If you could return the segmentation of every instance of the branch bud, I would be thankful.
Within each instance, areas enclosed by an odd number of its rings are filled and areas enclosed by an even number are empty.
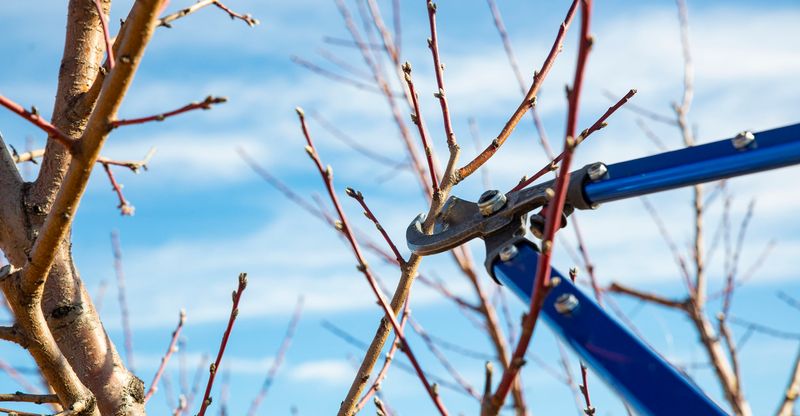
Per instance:
[[[295,108],[295,110],[298,115],[301,119],[305,118],[305,113],[301,106],[300,108],[299,106]]]

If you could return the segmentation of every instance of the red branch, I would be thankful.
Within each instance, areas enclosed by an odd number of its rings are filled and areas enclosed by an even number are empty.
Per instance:
[[[151,385],[143,401],[147,403],[154,393],[157,391],[159,382],[173,353],[177,350],[177,345],[180,333],[185,322],[186,316],[185,311],[181,310],[178,324],[176,328],[172,333],[172,337],[165,355],[162,357],[160,365],[151,383]]]
[[[117,120],[110,123],[111,128],[116,128],[121,126],[130,125],[141,124],[154,121],[159,122],[163,121],[167,118],[191,111],[200,109],[205,110],[209,110],[211,105],[225,103],[228,99],[224,97],[218,97],[208,96],[201,102],[194,102],[172,111],[156,115],[139,118]]]
[[[247,285],[246,273],[241,273],[238,278],[238,288],[232,293],[232,308],[228,323],[221,342],[215,362],[210,367],[208,380],[201,406],[197,416],[204,416],[207,408],[211,404],[212,400],[210,395],[212,387],[226,347],[234,324],[239,312],[238,306],[243,292]]]
[[[435,16],[437,7],[431,0],[428,0],[427,5],[431,37],[429,41],[428,45],[431,50],[435,68],[435,73],[438,89],[437,93],[434,93],[435,97],[439,99],[443,118],[445,132],[447,136],[447,142],[452,152],[457,145],[456,140],[451,121],[449,109],[444,86],[443,76],[444,64],[441,63],[438,45],[438,39]]]
[[[506,123],[496,139],[471,161],[462,167],[458,169],[457,176],[462,180],[471,174],[491,158],[508,138],[527,110],[535,104],[535,97],[544,80],[553,66],[556,57],[562,49],[563,41],[568,28],[574,17],[578,4],[581,0],[573,0],[571,5],[564,20],[560,26],[555,40],[548,55],[542,65],[541,69],[535,73],[533,82],[527,93],[518,107]]]
[[[587,368],[582,361],[580,365],[582,381],[582,385],[578,386],[584,398],[586,406],[584,413],[589,416],[595,415],[596,410],[591,404],[590,394],[588,388],[588,384],[587,377],[588,379]]]
[[[266,396],[271,386],[288,350],[292,340],[302,312],[304,298],[300,297],[297,302],[291,319],[284,337],[281,343],[277,354],[269,370],[262,386],[258,394],[253,401],[248,412],[248,416],[255,416],[258,408],[260,404]]]
[[[112,43],[107,20],[101,4],[101,0],[93,0],[96,7],[103,31],[109,69],[112,70],[114,69],[115,61],[113,51]]]
[[[383,365],[369,389],[364,394],[355,407],[357,413],[368,403],[368,402],[371,397],[379,391],[382,382],[387,374],[396,352],[400,345],[397,335],[395,335],[395,338],[389,350],[386,355]],[[410,314],[409,307],[410,303],[409,299],[406,299],[401,319],[400,326],[404,329]]]
[[[135,211],[135,207],[128,202],[124,196],[122,189],[122,185],[117,182],[115,177],[110,167],[110,163],[101,163],[117,196],[119,200],[119,204],[118,207],[122,216],[132,216]]]
[[[396,258],[398,266],[402,268],[405,264],[405,262],[397,247],[377,218],[366,203],[363,194],[360,192],[348,187],[346,190],[347,195],[356,200],[364,210],[364,214],[376,227],[392,251]]]
[[[407,356],[424,386],[440,413],[444,416],[448,414],[437,392],[432,388],[411,349],[403,333],[403,329],[400,325],[383,293],[366,262],[363,256],[359,245],[348,222],[334,189],[332,178],[332,170],[330,166],[324,167],[314,146],[305,121],[305,112],[300,108],[296,108],[303,134],[307,142],[306,151],[316,166],[325,184],[327,191],[341,222],[341,231],[347,237],[358,263],[357,268],[366,278],[381,307],[403,346],[402,350]]]
[[[404,74],[404,78],[407,84],[412,101],[414,112],[411,116],[413,123],[417,126],[423,146],[427,162],[432,184],[432,191],[434,195],[439,192],[439,185],[438,181],[429,139],[420,110],[418,96],[411,75],[411,66],[407,61],[402,67]]]
[[[575,140],[576,146],[586,139],[593,133],[603,128],[607,125],[606,120],[613,114],[638,92],[636,89],[631,89],[628,93],[607,110],[592,126],[582,132]],[[554,159],[550,163],[528,178],[522,181],[511,190],[511,192],[520,190],[534,182],[539,178],[549,172],[557,169],[558,165],[564,158],[567,150],[563,151]]]
[[[0,105],[8,109],[24,118],[44,131],[51,137],[66,147],[66,148],[71,150],[77,141],[59,130],[52,124],[41,117],[35,107],[34,107],[33,111],[28,111],[20,105],[14,102],[2,95],[0,95]]]
[[[576,143],[575,136],[577,125],[578,107],[586,61],[592,44],[589,32],[592,0],[581,0],[582,20],[578,56],[574,81],[569,97],[568,121],[564,149],[565,154],[562,160],[559,176],[556,181],[554,197],[548,205],[541,254],[537,267],[533,291],[534,295],[531,301],[529,311],[524,317],[521,335],[509,365],[492,397],[485,403],[492,414],[496,414],[504,402],[524,362],[524,358],[534,331],[542,305],[550,287],[550,264],[555,236],[561,225],[561,219],[566,197],[566,191],[569,185],[570,167]]]

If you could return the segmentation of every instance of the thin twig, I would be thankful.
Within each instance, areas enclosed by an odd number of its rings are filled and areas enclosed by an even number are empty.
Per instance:
[[[179,321],[176,328],[172,333],[172,337],[165,355],[162,357],[160,365],[156,372],[144,399],[146,404],[152,396],[158,389],[158,384],[162,376],[171,357],[177,349],[177,345],[181,331],[184,325],[186,317],[185,310],[181,309],[179,317]]]
[[[104,163],[102,165],[112,186],[113,190],[117,196],[119,203],[117,207],[120,211],[120,214],[124,216],[130,216],[134,215],[135,211],[135,207],[129,203],[125,197],[122,190],[122,185],[118,183],[109,165]]]
[[[364,210],[364,214],[375,226],[380,233],[395,256],[398,264],[401,268],[405,265],[405,261],[398,249],[396,245],[386,231],[367,204],[362,193],[351,188],[347,188],[346,191],[347,195],[356,200]]]
[[[428,171],[430,175],[432,191],[435,194],[439,192],[439,182],[434,164],[430,143],[422,115],[420,110],[418,93],[416,92],[413,80],[411,76],[411,66],[407,61],[403,66],[403,71],[405,75],[405,81],[412,99],[413,107],[414,111],[411,115],[412,122],[417,126],[425,154],[428,166]]]
[[[266,396],[270,388],[274,381],[278,371],[290,346],[302,312],[303,306],[303,298],[301,295],[297,301],[294,312],[291,318],[285,334],[281,342],[280,346],[259,392],[251,404],[248,414],[250,416],[255,416],[259,406]]]
[[[160,26],[171,28],[171,22],[184,17],[210,5],[213,5],[227,13],[232,20],[237,19],[241,20],[251,27],[253,27],[259,24],[259,20],[254,18],[250,15],[237,13],[233,11],[218,0],[202,0],[189,7],[159,19],[158,24]]]
[[[297,110],[303,134],[307,143],[306,151],[311,158],[322,178],[341,223],[341,230],[347,238],[358,263],[357,268],[365,277],[390,323],[403,345],[403,351],[408,357],[415,369],[419,378],[438,410],[443,416],[448,414],[438,395],[427,380],[408,343],[389,303],[385,298],[363,256],[359,245],[351,229],[334,189],[332,179],[332,170],[330,166],[324,167],[315,148],[307,127],[303,110],[299,108]]]
[[[482,415],[496,415],[502,406],[524,362],[524,357],[529,345],[545,296],[549,293],[551,268],[550,263],[555,236],[560,226],[570,174],[569,170],[576,143],[577,117],[586,63],[592,44],[592,40],[589,30],[591,15],[591,0],[581,0],[582,15],[577,64],[573,84],[569,96],[569,103],[567,129],[564,144],[565,155],[562,161],[559,175],[556,181],[554,196],[548,204],[541,254],[537,267],[532,293],[535,294],[531,300],[528,312],[523,320],[522,332],[515,349],[509,367],[504,373],[499,384],[491,398],[484,401],[481,411]],[[543,67],[542,73],[535,77],[534,85],[526,98],[532,99],[542,74],[546,75],[549,68]],[[578,2],[574,2],[558,36],[562,36]],[[523,111],[518,111],[520,118],[524,111],[524,107],[520,106]],[[551,51],[551,56],[555,58],[555,51]]]
[[[410,320],[411,325],[414,330],[423,340],[431,352],[448,372],[455,381],[470,395],[478,400],[482,399],[474,389],[463,377],[450,362],[445,355],[441,352],[425,330],[412,317]]]
[[[445,90],[443,75],[444,69],[444,65],[441,61],[438,42],[438,37],[436,25],[436,14],[437,6],[432,0],[428,0],[427,5],[431,38],[429,38],[428,45],[432,54],[435,71],[435,76],[437,83],[438,89],[434,96],[438,99],[440,103],[447,143],[449,148],[453,149],[457,146],[456,137],[452,125],[448,103]]]
[[[540,70],[535,73],[533,82],[521,103],[512,115],[498,135],[486,149],[478,155],[471,161],[459,169],[457,175],[459,181],[464,179],[471,174],[491,158],[509,137],[518,123],[527,111],[535,105],[535,97],[543,82],[553,65],[556,57],[561,50],[564,38],[577,9],[580,0],[573,0],[564,20],[560,26],[554,42],[547,57],[542,65]]]
[[[797,357],[794,362],[793,369],[786,387],[782,400],[776,413],[776,416],[793,416],[795,403],[800,393],[800,353],[799,351]]]
[[[211,109],[211,105],[220,104],[227,102],[227,98],[223,97],[218,97],[208,96],[201,102],[193,102],[177,109],[160,114],[140,118],[115,120],[110,123],[110,128],[115,128],[128,125],[143,124],[149,122],[160,122],[170,117],[198,109],[207,110]]]
[[[70,137],[56,128],[54,125],[42,118],[34,106],[31,112],[2,95],[0,95],[0,105],[8,109],[24,118],[45,132],[51,137],[63,145],[69,150],[71,151],[76,140]]]
[[[104,12],[102,7],[101,0],[94,0],[94,2],[102,28],[107,56],[107,64],[110,70],[114,70],[115,62],[113,48],[111,37],[105,12]]]
[[[198,416],[204,416],[206,411],[212,400],[210,395],[213,384],[228,342],[235,321],[239,313],[239,303],[244,290],[246,289],[247,281],[246,273],[240,273],[238,280],[238,286],[232,295],[232,307],[231,312],[227,326],[222,338],[215,362],[210,365],[209,372],[209,376],[204,395],[202,401]]]
[[[637,93],[637,89],[631,89],[620,99],[613,105],[607,109],[605,113],[591,126],[580,133],[574,140],[575,147],[580,144],[593,133],[607,126],[606,120],[625,104]],[[511,190],[511,192],[517,191],[529,185],[545,174],[551,171],[555,171],[558,165],[564,158],[569,150],[564,150],[558,156],[549,163],[527,179],[522,181]]]
[[[495,0],[487,0],[494,23],[503,44],[504,49],[510,65],[519,85],[520,92],[524,97],[526,93],[526,83],[520,69],[515,55],[499,9],[496,4]],[[540,143],[546,154],[549,159],[554,159],[554,154],[543,124],[539,116],[537,108],[534,106],[531,110],[532,118],[539,137]]]
[[[686,300],[676,300],[670,299],[651,293],[642,291],[628,287],[614,281],[606,290],[608,292],[620,294],[632,297],[644,301],[652,303],[669,308],[672,308],[682,310],[686,308],[688,301]]]

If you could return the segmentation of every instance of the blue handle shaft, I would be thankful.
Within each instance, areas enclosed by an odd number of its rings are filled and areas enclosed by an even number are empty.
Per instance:
[[[732,140],[724,140],[647,157],[609,165],[607,178],[599,181],[587,183],[584,188],[585,197],[592,203],[596,204],[643,195],[690,185],[773,169],[800,163],[800,124],[793,125],[756,133],[754,143],[740,150],[735,147]]]
[[[586,296],[556,270],[552,268],[552,276],[559,278],[559,284],[552,288],[543,305],[542,316],[547,324],[568,345],[641,416],[705,415],[720,416],[727,415],[719,407],[681,373],[599,307],[593,300]],[[539,254],[530,241],[517,244],[518,254],[507,262],[497,261],[493,266],[495,276],[527,304],[531,301],[533,286]],[[568,313],[559,312],[556,306],[557,301],[568,295],[574,296],[578,306]]]

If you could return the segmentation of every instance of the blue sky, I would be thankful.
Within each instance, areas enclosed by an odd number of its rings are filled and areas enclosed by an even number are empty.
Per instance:
[[[223,366],[231,371],[231,414],[244,414],[270,366],[298,295],[305,295],[306,307],[294,343],[260,414],[332,414],[344,396],[362,351],[327,332],[320,323],[326,319],[368,342],[381,314],[347,247],[328,228],[295,207],[258,178],[239,158],[235,148],[241,147],[305,197],[325,191],[306,155],[293,108],[299,105],[330,120],[361,143],[399,162],[405,154],[382,97],[313,75],[289,60],[294,55],[325,65],[316,51],[323,48],[358,67],[362,62],[354,50],[325,44],[325,36],[347,37],[332,0],[258,1],[230,0],[229,7],[255,15],[263,24],[252,29],[215,9],[207,9],[156,33],[120,115],[131,118],[173,109],[210,94],[228,96],[229,103],[157,124],[119,128],[111,137],[103,154],[120,159],[138,159],[152,147],[159,149],[147,172],[137,175],[122,171],[116,173],[136,211],[135,217],[121,217],[103,171],[96,171],[76,219],[73,237],[77,265],[90,292],[108,283],[101,313],[108,331],[121,350],[122,336],[109,238],[112,229],[121,232],[134,335],[136,374],[149,383],[182,307],[188,311],[184,355],[192,371],[203,353],[216,353],[238,272],[250,272],[250,282]],[[760,130],[798,122],[800,59],[800,8],[796,1],[689,2],[697,90],[691,117],[701,142],[726,138],[743,129]],[[617,1],[597,2],[594,23],[595,47],[589,63],[580,124],[586,127],[609,106],[604,90],[621,97],[631,87],[639,90],[634,103],[665,114],[680,96],[682,73],[677,17],[673,1]],[[455,129],[467,158],[474,152],[467,119],[476,118],[484,144],[496,133],[519,102],[518,90],[484,0],[440,0],[439,8],[440,45]],[[776,298],[778,289],[800,297],[795,265],[800,243],[800,226],[795,219],[800,200],[792,191],[800,172],[797,167],[732,180],[734,224],[741,220],[750,199],[758,199],[741,265],[749,268],[769,240],[778,242],[767,263],[736,295],[732,315],[792,332],[800,323],[799,315]],[[668,295],[681,295],[682,283],[668,250],[639,200],[613,203],[581,216],[583,233],[602,282],[617,280]],[[49,115],[63,41],[64,6],[52,7],[48,1],[11,1],[0,8],[0,93]],[[425,207],[413,177],[403,172],[381,181],[390,169],[356,154],[313,122],[309,124],[323,159],[334,167],[336,187],[353,186],[361,191],[405,254],[403,239],[406,224]],[[757,415],[775,411],[799,342],[755,333],[741,353],[744,389]],[[522,68],[528,75],[541,64],[569,2],[498,1]],[[424,1],[402,1],[404,59],[412,62],[427,122],[440,156],[446,152],[434,90]],[[705,359],[684,316],[619,299],[647,340],[676,363],[697,363]],[[413,314],[429,332],[485,353],[491,351],[486,338],[448,302],[419,284],[412,295]],[[631,112],[619,111],[605,129],[581,146],[576,166],[599,160],[613,162],[655,153]],[[527,119],[487,167],[495,187],[505,189],[546,162]],[[540,95],[538,107],[553,142],[560,144],[565,116],[563,88],[573,73],[576,31],[572,33]],[[537,414],[577,414],[570,390],[532,363],[524,374],[527,400]],[[385,400],[401,414],[434,414],[417,379],[394,369],[384,385]],[[652,197],[680,249],[687,250],[692,233],[689,191],[673,191]],[[22,150],[28,137],[41,147],[44,135],[9,112],[0,112],[0,127],[8,143]],[[442,278],[452,291],[472,297],[469,286],[445,255],[426,259],[423,269]],[[619,400],[593,377],[589,384],[599,415],[624,415]],[[557,368],[558,350],[549,330],[539,327],[530,351]],[[453,363],[476,388],[483,386],[483,362],[451,353]],[[442,389],[443,400],[454,414],[476,414],[479,405],[464,394]],[[446,379],[448,375],[414,334],[411,344],[428,371]],[[0,357],[26,369],[32,365],[26,353],[11,345],[0,345]],[[713,398],[721,396],[708,367],[688,370]],[[455,190],[458,196],[474,200],[483,188],[478,174]],[[680,145],[676,131],[666,125],[648,124],[673,149]],[[168,414],[163,387],[149,404],[150,414]],[[721,288],[721,255],[710,266],[711,291]],[[372,230],[351,201],[343,201],[351,219],[366,230]],[[379,274],[392,286],[399,273],[371,258]],[[706,215],[710,238],[721,217],[718,203]],[[125,16],[131,1],[114,2],[112,23]],[[563,271],[574,265],[564,250],[558,250],[554,264]],[[0,392],[20,388],[0,373]],[[176,385],[179,360],[175,359],[167,372]],[[512,299],[512,316],[519,316],[524,305]],[[483,246],[473,243],[474,258],[482,260]],[[173,0],[169,11],[191,3]],[[561,243],[575,244],[568,229]],[[496,290],[487,275],[483,287]]]

